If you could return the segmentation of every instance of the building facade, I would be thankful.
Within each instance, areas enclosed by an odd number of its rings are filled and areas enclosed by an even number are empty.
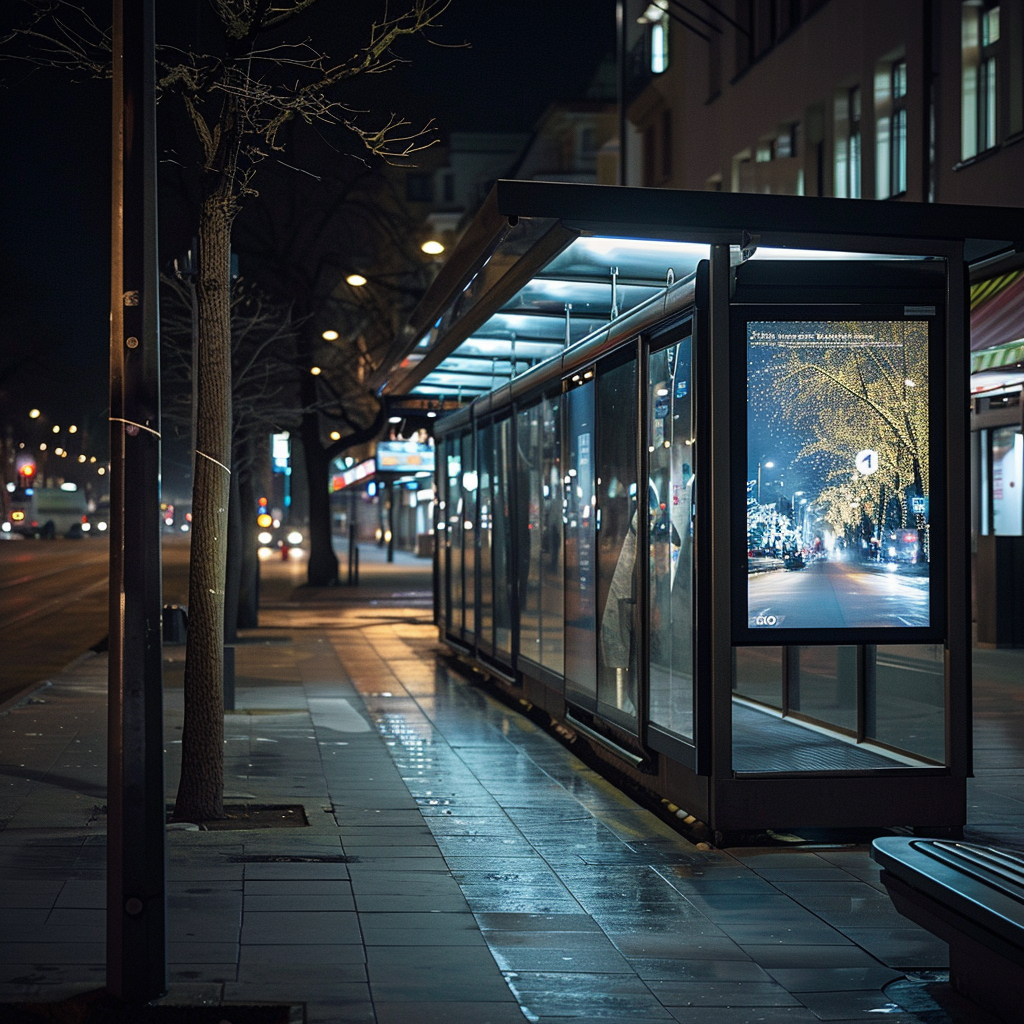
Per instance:
[[[624,101],[625,183],[652,187],[996,206],[1024,206],[1024,0],[692,0],[623,0],[621,92]],[[1015,245],[1006,258],[979,273],[971,283],[972,537],[977,559],[977,627],[980,642],[1024,644],[1024,605],[1016,572],[1005,570],[1024,557],[1024,439],[1022,432],[1024,365],[1024,244]]]

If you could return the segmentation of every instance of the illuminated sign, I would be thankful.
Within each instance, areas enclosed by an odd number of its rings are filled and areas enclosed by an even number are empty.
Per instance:
[[[331,491],[336,492],[361,481],[373,475],[377,466],[372,458],[357,465],[332,476]]]
[[[889,629],[929,629],[932,624],[930,525],[925,514],[930,486],[929,321],[880,319],[805,321],[749,319],[745,325],[746,375],[746,488],[738,487],[738,501],[745,503],[745,587],[736,627],[751,640],[790,630],[802,632]]]
[[[377,444],[376,462],[378,473],[404,473],[433,472],[435,467],[434,449],[430,444],[414,441],[382,441]]]

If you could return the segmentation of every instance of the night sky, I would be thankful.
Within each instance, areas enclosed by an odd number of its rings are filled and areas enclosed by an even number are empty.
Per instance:
[[[4,243],[0,251],[1,327],[25,343],[39,369],[15,396],[16,406],[56,408],[80,420],[94,419],[99,431],[106,406],[109,308],[109,82],[74,83],[62,74],[8,63],[0,68],[0,113],[7,143],[0,179],[0,209]],[[397,110],[415,122],[434,118],[441,135],[454,130],[529,131],[550,101],[582,97],[602,56],[615,53],[614,0],[592,0],[582,17],[580,6],[560,0],[517,0],[513,3],[454,0],[434,38],[452,46],[468,42],[469,48],[440,48],[413,39],[400,52],[410,63],[372,81],[380,90],[380,109]],[[164,11],[174,11],[175,30],[183,32],[183,5],[158,2],[158,40],[162,35],[159,18]],[[382,4],[365,1],[343,5],[348,18],[353,10],[379,10]],[[322,11],[332,19],[339,17],[336,5],[324,0]],[[11,4],[4,4],[0,18],[10,17]]]

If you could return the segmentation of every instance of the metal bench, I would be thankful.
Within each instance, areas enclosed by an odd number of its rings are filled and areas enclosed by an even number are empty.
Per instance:
[[[997,847],[946,840],[882,837],[873,841],[872,858],[882,867],[881,878],[897,911],[949,944],[950,980],[955,989],[970,1000],[1007,1021],[1020,1021],[1024,1003],[1024,855]]]

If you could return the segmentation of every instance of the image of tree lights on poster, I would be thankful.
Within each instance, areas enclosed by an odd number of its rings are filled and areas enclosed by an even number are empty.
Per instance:
[[[747,323],[747,481],[746,485],[747,627],[751,630],[834,630],[865,628],[927,628],[930,624],[929,553],[929,435],[928,322],[923,320],[900,321],[752,321]]]

